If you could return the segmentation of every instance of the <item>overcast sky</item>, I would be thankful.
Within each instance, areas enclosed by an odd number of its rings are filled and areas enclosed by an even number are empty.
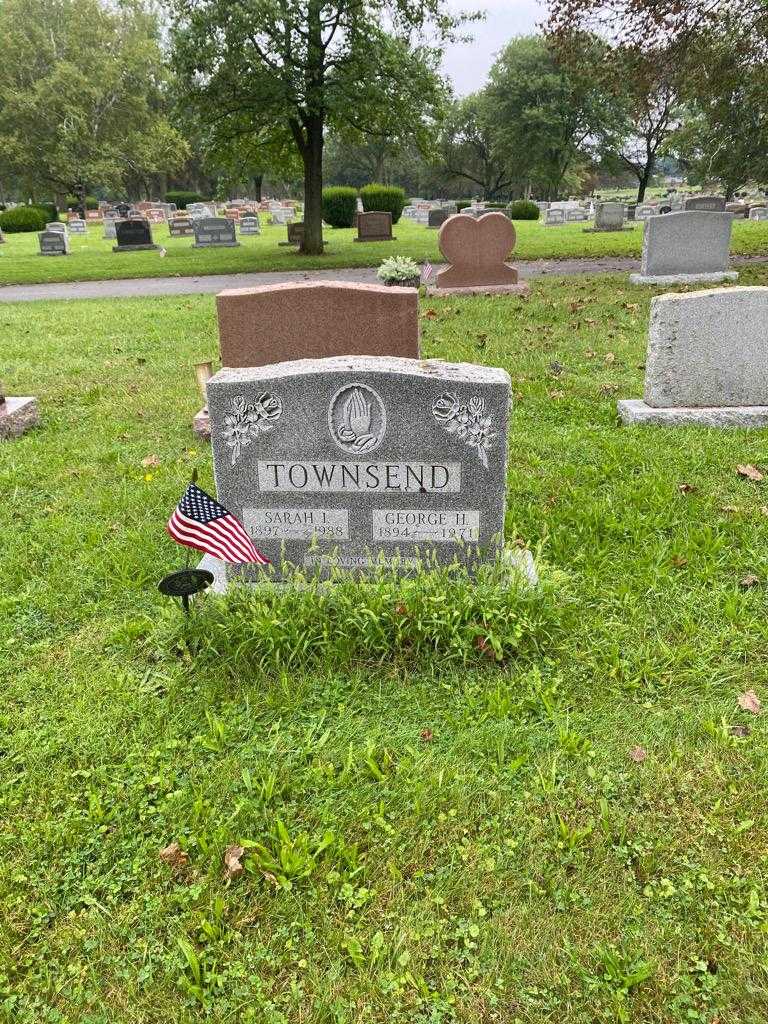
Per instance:
[[[456,94],[463,95],[475,91],[483,86],[496,54],[512,36],[533,32],[538,22],[543,21],[546,10],[546,4],[537,0],[479,0],[462,2],[452,0],[451,6],[457,10],[486,10],[486,21],[471,24],[469,30],[475,39],[472,43],[451,45],[446,48],[443,64],[444,71],[453,81]]]

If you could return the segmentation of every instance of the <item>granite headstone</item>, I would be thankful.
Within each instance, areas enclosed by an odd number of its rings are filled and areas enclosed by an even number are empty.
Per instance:
[[[357,214],[357,222],[358,234],[354,241],[359,242],[390,241],[395,240],[392,234],[392,214],[388,212],[371,211]]]
[[[660,284],[710,282],[714,283],[738,279],[738,273],[728,270],[729,251],[732,223],[731,215],[725,212],[685,211],[650,218],[645,222],[640,274],[629,275],[632,284]]]
[[[115,222],[117,246],[113,246],[113,252],[125,252],[149,250],[158,250],[159,246],[153,243],[150,225],[148,221],[142,218],[134,218]]]
[[[201,217],[194,220],[193,227],[195,239],[193,248],[210,247],[238,247],[241,243],[236,240],[235,224],[232,220],[222,217]]]
[[[64,232],[56,230],[46,230],[39,233],[40,254],[46,256],[68,255],[70,252],[69,239],[68,235]]]
[[[278,581],[285,561],[326,578],[338,569],[365,576],[381,565],[409,575],[435,564],[463,563],[472,570],[500,553],[503,545],[507,460],[507,432],[511,401],[510,379],[505,370],[474,365],[389,358],[345,357],[280,363],[260,368],[223,369],[206,383],[218,499],[241,520],[257,547],[271,560]],[[228,567],[228,577],[263,578],[263,569]]]
[[[691,211],[724,212],[726,207],[726,202],[723,197],[713,196],[694,196],[686,199],[684,203],[684,211]]]
[[[768,287],[737,287],[658,296],[652,300],[645,371],[644,400],[619,401],[618,412],[626,424],[647,423],[666,425],[697,424],[707,426],[768,426]]]

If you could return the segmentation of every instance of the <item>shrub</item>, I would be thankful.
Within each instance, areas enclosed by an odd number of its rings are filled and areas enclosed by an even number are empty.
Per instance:
[[[192,191],[174,190],[166,193],[165,198],[165,202],[170,203],[175,203],[178,209],[186,209],[188,204],[202,201],[201,195]]]
[[[323,220],[333,228],[349,228],[353,226],[357,207],[357,193],[354,188],[345,186],[323,188],[322,199],[322,210]]]
[[[406,202],[405,192],[402,188],[386,186],[379,184],[370,184],[363,187],[360,191],[363,207],[366,212],[373,211],[391,212],[393,223],[398,223]]]
[[[78,197],[71,195],[67,195],[65,198],[65,209],[74,209],[78,207],[79,201]],[[85,204],[86,210],[93,210],[98,209],[98,199],[94,196],[85,196]]]
[[[4,232],[11,233],[34,232],[42,231],[49,220],[46,212],[36,207],[20,206],[0,213],[0,229]]]
[[[540,216],[540,211],[537,205],[533,202],[529,200],[521,200],[512,201],[508,208],[511,220],[538,220]]]
[[[52,203],[41,202],[32,204],[32,208],[39,210],[44,214],[47,222],[53,222],[59,220],[59,212],[57,206]]]

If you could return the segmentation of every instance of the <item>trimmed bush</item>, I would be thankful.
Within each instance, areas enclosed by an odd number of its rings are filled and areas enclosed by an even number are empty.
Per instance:
[[[538,220],[540,216],[540,211],[536,204],[529,200],[521,200],[512,201],[508,208],[511,220]]]
[[[392,213],[392,223],[398,223],[406,202],[406,195],[403,188],[387,186],[379,184],[369,184],[359,190],[365,212],[379,211]]]
[[[7,233],[38,232],[44,230],[49,220],[46,212],[36,207],[24,206],[19,206],[0,214],[0,229]]]
[[[323,220],[333,228],[349,228],[353,226],[357,207],[357,193],[354,188],[345,186],[323,188],[322,199],[322,210]]]
[[[59,212],[57,206],[52,203],[40,202],[32,204],[33,208],[43,212],[46,218],[46,222],[51,222],[58,221],[59,217]]]
[[[74,209],[78,207],[79,201],[78,197],[71,195],[67,195],[65,198],[65,209]],[[85,196],[85,204],[86,210],[93,210],[98,209],[98,199],[94,196]]]
[[[203,201],[201,195],[192,191],[174,190],[166,193],[165,198],[165,203],[175,203],[179,210],[186,209],[188,204]]]

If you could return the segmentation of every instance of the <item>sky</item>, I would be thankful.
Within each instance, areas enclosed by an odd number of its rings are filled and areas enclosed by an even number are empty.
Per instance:
[[[471,43],[446,46],[443,62],[444,72],[452,79],[456,94],[460,96],[476,91],[484,85],[495,55],[512,36],[534,32],[537,23],[543,21],[546,13],[546,4],[536,0],[466,0],[460,2],[453,0],[450,5],[454,10],[486,10],[486,21],[474,23],[468,28],[475,40]]]

